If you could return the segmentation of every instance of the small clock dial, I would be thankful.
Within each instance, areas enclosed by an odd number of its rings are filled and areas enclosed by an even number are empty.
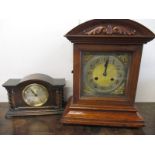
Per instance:
[[[40,84],[34,83],[35,84],[31,84],[27,86],[24,88],[22,93],[23,99],[27,105],[35,107],[38,107],[43,105],[47,102],[49,95],[47,88]]]
[[[93,54],[93,53],[84,52],[82,63],[83,72],[82,75],[82,94],[90,96],[94,95],[95,96],[101,96],[114,94],[117,95],[121,95],[125,93],[125,84],[127,79],[127,75],[130,58],[129,54],[127,53],[124,54],[116,52],[104,53]]]

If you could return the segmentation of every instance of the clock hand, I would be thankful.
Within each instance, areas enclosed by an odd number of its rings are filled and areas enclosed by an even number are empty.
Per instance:
[[[43,102],[41,98],[38,99],[42,102]]]
[[[105,67],[103,75],[104,76],[108,75],[107,74],[107,69],[109,62],[109,57],[108,57],[104,65],[104,69]]]
[[[34,96],[38,96],[37,95],[33,89],[30,89],[31,91],[34,95]]]

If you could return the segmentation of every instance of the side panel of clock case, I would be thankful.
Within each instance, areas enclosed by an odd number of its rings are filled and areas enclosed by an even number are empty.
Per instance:
[[[96,105],[104,106],[115,105],[130,105],[134,103],[136,90],[140,64],[142,51],[142,45],[112,45],[114,46],[108,45],[92,45],[86,44],[88,45],[82,44],[75,44],[74,47],[74,66],[73,89],[73,102],[79,104],[91,106],[95,104]],[[83,72],[82,57],[84,52],[94,53],[97,52],[104,53],[102,52],[111,53],[117,52],[124,53],[129,53],[131,56],[130,64],[128,70],[125,89],[125,94],[121,96],[110,95],[92,96],[82,96],[83,78],[82,80]]]

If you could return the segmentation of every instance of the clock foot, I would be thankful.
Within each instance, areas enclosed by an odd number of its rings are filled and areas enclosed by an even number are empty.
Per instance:
[[[129,110],[122,110],[118,109],[114,110],[106,109],[105,110],[101,109],[95,109],[82,106],[80,107],[75,106],[75,105],[73,102],[72,98],[71,98],[65,110],[61,121],[65,124],[72,124],[91,125],[109,126],[122,127],[132,127],[136,128],[145,126],[144,125],[144,122],[142,118],[134,107]]]

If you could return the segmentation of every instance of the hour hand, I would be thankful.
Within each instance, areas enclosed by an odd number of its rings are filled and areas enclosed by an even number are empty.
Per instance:
[[[37,94],[32,88],[31,91],[34,95],[35,96],[37,96]]]
[[[107,69],[109,62],[109,57],[108,57],[104,65],[104,71],[103,76],[106,76],[107,74]]]

